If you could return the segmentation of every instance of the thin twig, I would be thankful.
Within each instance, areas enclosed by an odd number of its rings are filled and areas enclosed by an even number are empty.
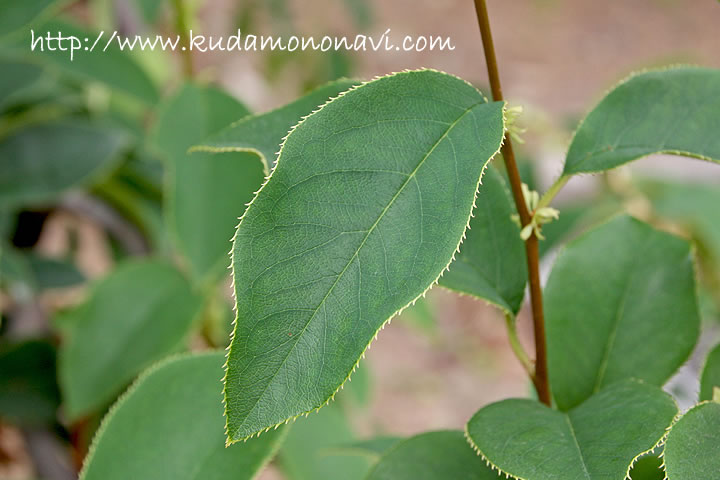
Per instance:
[[[530,296],[533,318],[536,356],[534,374],[532,378],[540,401],[550,407],[551,399],[548,377],[545,327],[539,269],[539,242],[534,230],[525,243],[529,278]],[[494,101],[502,101],[503,97],[494,48],[485,0],[475,0],[476,13],[482,39],[492,94]],[[529,212],[521,188],[522,184],[509,135],[506,134],[501,152],[503,156],[510,183],[515,204],[523,227],[531,222],[532,212]]]

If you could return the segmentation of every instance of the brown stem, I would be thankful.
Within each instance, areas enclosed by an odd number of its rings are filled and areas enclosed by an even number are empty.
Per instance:
[[[534,231],[525,243],[529,276],[530,296],[533,318],[536,355],[534,375],[531,377],[536,389],[540,401],[550,407],[551,399],[548,376],[545,327],[539,269],[539,241]],[[493,99],[498,102],[503,100],[502,91],[486,5],[486,0],[475,0],[476,13],[482,39],[488,73]],[[531,214],[528,210],[521,188],[522,184],[509,135],[506,134],[501,152],[503,156],[510,183],[515,204],[523,227],[531,222]]]

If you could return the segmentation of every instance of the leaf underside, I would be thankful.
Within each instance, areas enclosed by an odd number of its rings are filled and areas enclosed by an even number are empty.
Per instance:
[[[553,410],[531,399],[513,399],[501,401],[480,409],[467,424],[467,433],[471,442],[486,459],[505,474],[526,480],[616,480],[624,478],[633,459],[642,453],[650,450],[660,441],[678,410],[671,397],[656,387],[633,381],[625,381],[611,385],[569,412]]]
[[[222,374],[223,354],[218,352],[175,358],[152,368],[120,399],[103,421],[94,441],[80,476],[82,480],[170,479],[175,480],[220,480],[230,478],[241,480],[251,480],[276,451],[286,432],[279,430],[249,441],[226,448],[224,440],[220,380]]]
[[[700,158],[720,164],[720,117],[717,113],[720,109],[720,70],[694,67],[677,67],[671,69],[647,72],[634,75],[611,91],[584,120],[579,127],[569,148],[563,173],[563,176],[607,170],[644,156],[655,153],[668,153]]]
[[[637,378],[654,385],[662,385],[687,359],[698,339],[700,319],[696,296],[695,276],[691,248],[687,241],[657,230],[628,216],[620,216],[588,232],[571,243],[559,254],[545,289],[549,371],[552,390],[558,406],[562,411],[574,407],[605,386],[618,380]]]
[[[490,167],[484,176],[468,231],[458,254],[438,284],[449,289],[474,296],[494,304],[504,311],[514,315],[518,312],[522,303],[527,277],[527,267],[525,256],[524,244],[520,236],[520,229],[510,218],[515,211],[505,180],[495,168]]]
[[[229,353],[225,385],[228,436],[230,441],[243,439],[325,405],[347,379],[375,335],[388,319],[423,293],[449,264],[466,228],[482,171],[501,144],[504,128],[502,103],[488,104],[476,89],[455,77],[433,71],[414,71],[387,76],[349,91],[304,120],[286,139],[271,177],[247,209],[235,236],[232,261],[238,317]]]

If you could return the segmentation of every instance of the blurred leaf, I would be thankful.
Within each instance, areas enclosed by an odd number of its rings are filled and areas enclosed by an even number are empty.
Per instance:
[[[612,480],[625,478],[634,459],[639,455],[654,448],[662,438],[677,412],[677,408],[672,398],[657,387],[633,381],[626,381],[613,384],[587,399],[584,403],[566,412],[554,410],[534,400],[526,399],[510,399],[491,404],[479,410],[468,423],[466,430],[474,446],[483,457],[505,474],[529,480],[546,480],[550,478],[561,480]]]
[[[10,34],[29,24],[37,18],[51,7],[55,8],[67,2],[67,0],[0,0],[0,12],[3,12],[0,16],[0,37]]]
[[[12,246],[8,244],[0,244],[0,285],[6,286],[20,283],[33,290],[36,286],[32,270],[28,260],[22,253]]]
[[[79,121],[67,122],[32,126],[18,132],[0,141],[0,207],[11,207],[49,203],[66,190],[72,187],[86,185],[115,167],[121,151],[127,144],[127,138],[123,132],[111,127],[90,124]]]
[[[439,431],[421,434],[399,442],[386,452],[368,475],[367,480],[444,480],[448,479],[467,480],[500,480],[498,474],[485,464],[481,457],[474,452],[461,431]]]
[[[720,163],[720,116],[716,115],[720,108],[720,70],[694,67],[676,67],[670,69],[640,73],[632,76],[615,87],[581,123],[569,148],[564,169],[563,176],[607,170],[641,157],[656,153],[667,153],[699,158]]]
[[[527,268],[524,243],[520,236],[520,228],[511,219],[515,209],[504,179],[492,166],[485,174],[477,196],[476,203],[466,236],[454,261],[440,279],[439,285],[463,293],[468,294],[491,303],[509,314],[516,314],[522,303],[527,277]]]
[[[60,398],[55,376],[56,352],[54,346],[48,342],[40,340],[32,340],[14,344],[0,343],[0,403],[0,418],[13,423],[23,425],[37,425],[54,423]]]
[[[221,480],[226,479],[251,480],[272,457],[283,439],[285,429],[269,432],[240,444],[225,447],[221,397],[223,352],[214,352],[180,357],[160,363],[146,371],[112,408],[104,420],[94,440],[80,476],[81,480],[125,480],[129,479],[178,480]]]
[[[32,38],[30,31],[24,32],[11,42],[5,42],[2,46],[8,52],[28,58],[43,58],[51,65],[61,70],[63,74],[83,81],[98,82],[124,93],[147,105],[154,105],[158,99],[158,91],[149,76],[136,62],[127,46],[124,51],[119,48],[116,39],[104,52],[103,50],[111,37],[111,32],[105,32],[98,41],[93,51],[85,51],[84,47],[91,48],[101,32],[91,31],[61,20],[52,20],[34,28],[36,41],[40,36],[47,36],[48,31],[55,39],[60,31],[64,37],[75,36],[81,43],[81,49],[73,51],[73,58],[70,57],[70,43],[66,41],[63,47],[64,51],[57,48],[57,42],[52,42],[53,51],[49,50],[46,37],[42,45],[38,42],[33,52],[29,48]]]
[[[720,403],[708,402],[693,408],[682,416],[671,428],[664,447],[664,462],[668,480],[711,480],[716,479],[720,468]]]
[[[0,111],[8,106],[14,99],[39,81],[43,72],[42,67],[33,63],[18,61],[0,59],[0,71],[4,73],[0,77]],[[1,2],[7,0],[0,0]]]
[[[717,345],[708,355],[703,370],[700,383],[700,392],[699,399],[700,401],[711,400],[713,399],[713,392],[714,388],[720,388],[720,345]]]
[[[259,115],[247,116],[236,122],[214,135],[208,136],[191,150],[214,152],[245,151],[253,151],[262,157],[268,171],[274,168],[277,153],[283,140],[290,130],[306,115],[311,113],[330,99],[349,89],[359,82],[348,80],[340,80],[330,83],[285,106]]]
[[[686,361],[697,341],[700,321],[696,296],[693,257],[688,242],[627,216],[619,216],[572,241],[558,256],[545,289],[549,371],[553,393],[559,409],[566,410],[578,405],[608,384],[628,378],[637,378],[654,385],[661,385]]]
[[[368,439],[341,445],[332,448],[332,452],[336,454],[342,454],[363,455],[368,457],[373,460],[377,460],[385,453],[400,442],[404,440],[402,437],[390,436],[380,436]]]
[[[366,29],[372,25],[373,21],[372,4],[366,0],[344,0],[347,7],[351,15],[357,29],[362,30]]]
[[[342,455],[335,451],[336,447],[355,441],[356,437],[339,403],[333,403],[316,414],[295,421],[278,455],[279,465],[288,480],[311,480],[336,478],[341,471],[343,480],[359,480],[364,478],[371,464],[370,459],[353,454]]]
[[[347,393],[345,399],[350,399],[353,403],[354,406],[363,408],[368,406],[372,397],[372,373],[370,369],[370,365],[363,365],[362,368],[357,368],[352,377],[344,384],[344,389]]]
[[[85,277],[77,268],[74,264],[68,261],[47,257],[35,254],[28,255],[29,264],[34,276],[36,285],[39,290],[58,288],[62,288],[79,285],[85,281]]]
[[[579,200],[569,204],[556,206],[560,212],[559,218],[542,226],[542,233],[545,239],[540,241],[540,250],[541,258],[587,228],[605,222],[610,218],[624,211],[624,206],[616,200],[606,197]]]
[[[500,146],[504,131],[503,102],[487,103],[481,92],[458,78],[428,69],[384,76],[347,92],[305,119],[285,140],[276,168],[245,213],[234,238],[232,260],[237,312],[234,334],[228,357],[226,396],[229,440],[234,442],[325,405],[345,383],[379,329],[398,312],[424,293],[448,266],[464,234],[483,171]],[[254,370],[254,377],[242,374]]]
[[[156,22],[162,6],[166,3],[165,0],[134,0],[134,2],[146,23],[151,24]]]
[[[188,154],[187,149],[205,137],[247,114],[245,107],[221,90],[211,87],[203,87],[187,84],[174,96],[165,102],[159,112],[152,136],[153,145],[169,160],[167,171],[168,176],[166,196],[168,220],[179,249],[187,258],[193,274],[199,281],[209,277],[214,279],[227,272],[232,237],[239,218],[263,182],[263,166],[256,154],[245,152],[234,152],[215,155],[207,153]]]
[[[720,185],[696,183],[683,183],[651,181],[640,182],[641,188],[648,194],[658,214],[663,217],[677,221],[688,227],[692,234],[700,239],[703,245],[707,247],[715,262],[720,266],[720,209],[716,207],[720,204]]]
[[[108,403],[144,368],[167,355],[183,349],[190,328],[200,309],[201,299],[194,294],[185,278],[172,266],[161,261],[148,260],[121,264],[109,275],[95,285],[88,300],[83,304],[61,315],[57,322],[62,331],[63,341],[60,348],[59,363],[59,375],[67,416],[74,419],[101,408]]]
[[[436,316],[432,308],[432,304],[428,301],[427,297],[421,297],[412,305],[406,308],[398,318],[403,322],[421,331],[426,334],[431,336],[437,333],[438,328]]]

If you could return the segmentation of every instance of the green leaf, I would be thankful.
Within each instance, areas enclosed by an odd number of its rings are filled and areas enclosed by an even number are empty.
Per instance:
[[[41,79],[43,69],[38,65],[27,62],[0,59],[0,70],[3,74],[0,78],[0,110],[6,107],[18,96],[29,89]],[[21,2],[13,2],[20,4]]]
[[[443,480],[447,479],[468,480],[496,480],[500,478],[497,473],[488,468],[481,458],[475,454],[460,431],[435,431],[421,434],[400,442],[386,452],[368,476],[366,480]]]
[[[688,358],[698,338],[700,318],[696,295],[693,256],[688,242],[627,216],[619,216],[574,240],[559,254],[545,289],[548,354],[551,387],[558,406],[562,411],[574,407],[609,383],[629,378],[637,378],[654,385],[662,385]]]
[[[117,41],[113,41],[107,50],[103,51],[112,34],[106,30],[101,38],[100,32],[88,30],[63,20],[53,20],[34,27],[35,40],[42,36],[47,37],[48,31],[55,39],[60,31],[64,37],[76,36],[81,42],[81,48],[74,51],[71,59],[70,45],[67,39],[63,45],[63,50],[57,49],[57,40],[49,44],[44,38],[43,43],[37,42],[34,51],[29,50],[33,39],[30,30],[26,31],[2,45],[7,52],[31,59],[39,56],[67,76],[84,81],[99,82],[117,91],[121,92],[146,105],[154,105],[158,99],[158,91],[151,79],[133,57],[128,46],[122,51],[117,45]],[[85,46],[89,48],[99,39],[93,51],[84,51]]]
[[[0,412],[0,417],[13,423],[34,426],[53,423],[56,417],[56,413],[60,400],[60,396],[55,376],[56,354],[55,347],[48,342],[40,340],[31,340],[20,343],[12,344],[0,344]]]
[[[517,313],[522,303],[527,277],[527,268],[524,245],[520,235],[520,229],[511,219],[515,209],[504,179],[494,168],[489,168],[484,176],[466,238],[460,247],[459,254],[438,283],[443,287],[480,298],[497,306],[503,311],[513,315]]]
[[[332,453],[342,453],[358,455],[362,455],[372,459],[377,460],[386,452],[400,442],[404,440],[402,437],[392,436],[379,436],[368,439],[346,444],[340,445],[332,449]]]
[[[186,279],[172,266],[161,261],[147,260],[122,264],[95,286],[87,302],[61,316],[57,322],[63,333],[59,357],[59,378],[64,397],[66,413],[72,420],[102,407],[109,402],[144,368],[167,355],[183,348],[187,334],[201,306],[201,299],[193,293]]]
[[[581,123],[569,148],[564,169],[563,176],[607,170],[654,153],[667,153],[693,157],[720,163],[720,117],[717,113],[720,109],[720,70],[694,67],[679,67],[671,69],[641,73],[632,76],[614,88]]]
[[[293,425],[278,455],[278,462],[287,480],[311,480],[336,478],[341,471],[343,480],[362,480],[371,466],[371,459],[353,453],[338,451],[339,447],[355,441],[356,436],[340,403],[334,403],[313,416],[297,422]]]
[[[208,276],[217,277],[226,272],[229,262],[230,240],[240,217],[256,191],[261,187],[264,178],[263,165],[255,154],[244,152],[236,152],[214,155],[208,153],[188,154],[187,149],[211,133],[216,132],[229,123],[247,114],[247,109],[231,96],[216,88],[187,84],[161,107],[152,135],[152,141],[156,148],[162,152],[168,161],[166,198],[169,223],[178,247],[188,260],[191,270],[197,279],[201,280]]]
[[[171,479],[176,480],[221,480],[230,478],[238,480],[251,480],[272,457],[284,437],[284,429],[272,432],[268,435],[226,448],[224,442],[220,379],[222,375],[223,353],[214,352],[171,359],[149,369],[112,408],[104,420],[94,440],[80,476],[81,480]]]
[[[720,210],[716,207],[720,202],[720,186],[716,184],[688,183],[677,183],[650,181],[641,183],[641,187],[649,196],[658,215],[679,223],[687,228],[693,237],[697,238],[708,251],[713,261],[720,265]]]
[[[651,453],[642,456],[635,462],[630,472],[629,479],[632,480],[665,480],[665,473],[662,464],[662,459],[656,455]]]
[[[85,280],[84,276],[73,263],[57,259],[34,254],[30,254],[27,258],[35,279],[35,284],[39,290],[58,288],[65,288],[82,284]]]
[[[664,450],[664,462],[668,480],[716,480],[720,470],[720,403],[706,402],[693,408],[682,416],[672,427],[668,435]]]
[[[89,124],[79,121],[37,125],[21,130],[6,138],[0,140],[0,207],[15,207],[48,203],[71,187],[86,185],[106,173],[115,166],[121,151],[127,144],[128,137],[117,129]]]
[[[656,387],[633,381],[626,381],[611,385],[568,412],[553,410],[536,401],[527,399],[509,399],[492,404],[479,410],[466,425],[468,438],[481,455],[505,474],[526,480],[617,480],[625,478],[634,459],[640,455],[653,449],[663,437],[677,412],[676,405],[670,396]]]
[[[702,374],[700,384],[700,401],[711,400],[713,399],[713,390],[716,388],[720,388],[720,345],[718,345],[708,354]]]
[[[244,152],[249,151],[260,155],[268,173],[274,167],[278,150],[283,139],[293,127],[299,123],[303,117],[309,114],[332,98],[347,90],[359,82],[344,79],[329,83],[319,88],[289,104],[274,110],[258,115],[249,115],[241,119],[217,133],[206,138],[190,150],[195,151],[220,152]]]
[[[63,3],[67,3],[66,1],[50,0],[24,0],[20,1],[14,0],[0,0],[0,11],[2,14],[0,17],[0,37],[12,33],[29,24],[34,20],[52,7],[56,7]]]
[[[285,140],[274,172],[248,208],[238,228],[233,245],[233,269],[237,308],[237,321],[229,353],[225,386],[229,441],[242,439],[325,405],[349,377],[374,336],[391,317],[425,292],[447,267],[464,234],[483,169],[501,145],[504,127],[502,102],[488,104],[479,92],[462,80],[438,72],[423,70],[392,75],[372,81],[337,98],[299,124]]]

